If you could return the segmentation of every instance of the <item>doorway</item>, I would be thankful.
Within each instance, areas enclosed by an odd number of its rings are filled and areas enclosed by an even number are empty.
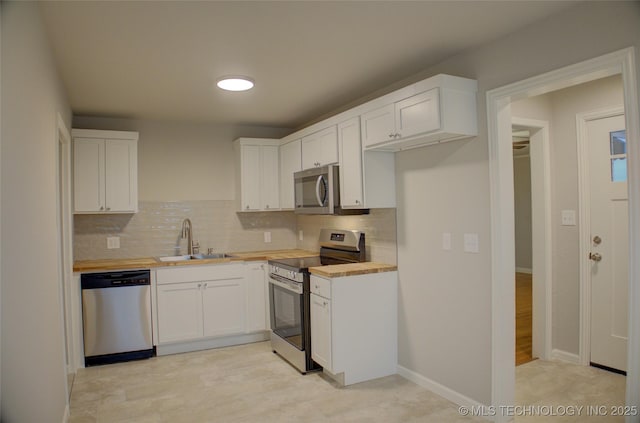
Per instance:
[[[513,306],[511,301],[503,301],[506,297],[514,301],[513,278],[515,271],[513,248],[513,175],[511,147],[511,101],[622,73],[627,132],[630,147],[629,166],[630,255],[635,257],[640,250],[640,232],[635,230],[640,223],[640,165],[640,151],[635,149],[640,130],[635,72],[634,50],[629,48],[499,88],[489,91],[487,97],[488,127],[489,131],[492,232],[492,307],[492,405],[496,407],[514,405],[515,369],[513,357],[514,334]],[[636,293],[640,285],[640,263],[631,263],[629,270],[630,307],[629,312],[629,349],[626,406],[640,406],[640,383],[637,378],[640,373],[640,317],[640,299]],[[507,421],[509,416],[497,416],[497,421]]]

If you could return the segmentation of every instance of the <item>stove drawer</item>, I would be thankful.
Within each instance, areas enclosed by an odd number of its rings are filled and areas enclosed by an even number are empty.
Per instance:
[[[325,279],[314,275],[311,275],[310,283],[310,287],[311,293],[315,294],[328,299],[331,299],[331,285],[330,280]]]

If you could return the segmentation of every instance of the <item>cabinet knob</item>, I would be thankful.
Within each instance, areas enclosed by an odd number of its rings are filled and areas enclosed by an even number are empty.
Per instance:
[[[359,200],[355,200],[355,204],[360,204],[360,201]]]
[[[100,210],[104,210],[104,207],[102,206],[101,205]]]
[[[112,209],[109,207],[106,208],[107,212],[108,211]]]
[[[264,207],[267,209],[269,209],[269,205],[268,204]]]
[[[400,133],[396,133],[395,135],[394,133],[394,138],[400,138],[401,136],[401,134]]]
[[[249,209],[249,205],[246,205],[246,209],[248,210]]]
[[[395,134],[391,133],[389,134],[389,138],[394,138],[395,136]]]

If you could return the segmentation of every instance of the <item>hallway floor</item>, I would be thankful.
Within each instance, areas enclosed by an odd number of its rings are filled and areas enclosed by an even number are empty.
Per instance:
[[[516,301],[515,305],[516,315],[516,332],[515,337],[516,341],[515,350],[516,366],[532,361],[534,358],[532,355],[532,275],[525,273],[516,273],[515,278],[515,291]]]
[[[170,422],[174,423],[237,422],[395,422],[486,422],[478,417],[464,417],[459,414],[457,405],[397,375],[340,388],[320,373],[303,376],[272,352],[268,341],[247,345],[152,358],[147,360],[81,369],[77,374],[71,397],[70,423],[104,423],[127,422],[145,423]],[[516,404],[561,405],[619,405],[624,403],[624,377],[597,369],[569,364],[537,360],[516,368],[517,381]],[[587,418],[583,415],[568,419],[557,417],[552,421],[593,422],[622,421],[618,419]],[[516,422],[545,421],[545,417],[517,417]]]

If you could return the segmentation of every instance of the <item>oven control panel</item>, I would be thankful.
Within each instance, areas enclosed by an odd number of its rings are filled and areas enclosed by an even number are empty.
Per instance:
[[[301,283],[304,281],[304,273],[290,270],[274,265],[270,265],[270,273],[276,275],[280,276],[287,279]]]

